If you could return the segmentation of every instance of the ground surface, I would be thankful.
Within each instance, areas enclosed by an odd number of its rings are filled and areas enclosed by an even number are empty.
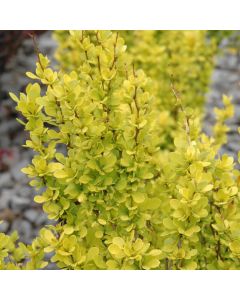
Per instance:
[[[221,101],[223,93],[224,94],[232,97],[232,101],[234,104],[235,109],[235,113],[233,118],[226,123],[230,126],[230,130],[228,133],[228,143],[221,148],[221,153],[226,153],[234,157],[237,163],[237,154],[240,149],[240,136],[238,132],[238,128],[240,125],[240,54],[238,51],[234,51],[230,49],[232,44],[240,50],[239,42],[235,39],[239,37],[240,33],[238,30],[233,36],[228,39],[222,41],[220,46],[221,50],[217,58],[216,56],[215,68],[213,72],[211,81],[210,86],[210,91],[206,97],[205,116],[204,128],[207,133],[211,134],[211,128],[213,124],[215,119],[214,112],[214,107],[221,107],[222,105]]]

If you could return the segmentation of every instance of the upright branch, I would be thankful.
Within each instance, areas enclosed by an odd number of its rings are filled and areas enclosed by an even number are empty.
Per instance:
[[[181,99],[180,94],[177,90],[174,85],[174,83],[172,79],[173,76],[171,74],[170,81],[170,85],[174,96],[176,100],[178,105],[179,105],[180,109],[184,115],[185,119],[185,129],[187,136],[188,141],[189,145],[191,143],[190,132],[190,128],[189,119],[186,113],[182,104],[182,100]]]
[[[43,72],[44,70],[44,68],[41,62],[40,55],[40,53],[38,45],[36,40],[36,36],[35,33],[30,33],[27,35],[29,35],[33,42],[34,50],[37,56],[39,64],[42,70]]]

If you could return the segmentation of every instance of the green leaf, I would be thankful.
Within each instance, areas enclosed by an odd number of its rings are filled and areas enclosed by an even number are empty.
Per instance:
[[[112,241],[112,243],[116,245],[121,248],[122,247],[123,247],[125,242],[124,241],[121,237],[114,237]]]
[[[150,198],[146,199],[142,205],[141,204],[141,208],[145,209],[146,210],[154,210],[159,208],[161,204],[161,200],[160,197],[156,197],[154,198]]]
[[[230,246],[230,249],[233,253],[240,254],[240,241],[238,240],[234,240],[236,241],[231,242],[229,248]]]
[[[202,190],[202,192],[208,192],[212,190],[213,188],[213,184],[209,184],[205,186]]]
[[[153,256],[158,256],[162,254],[162,251],[159,249],[155,249],[151,250],[148,254],[148,255]]]
[[[68,177],[68,173],[66,171],[62,170],[58,170],[56,171],[55,171],[53,175],[55,175],[53,176],[60,179]]]
[[[73,226],[65,225],[63,229],[64,233],[68,235],[72,234],[74,231],[74,227]]]
[[[198,266],[196,262],[193,261],[189,261],[184,264],[184,269],[189,270],[196,270]]]
[[[91,177],[87,175],[83,175],[79,178],[79,182],[83,184],[87,184],[91,179]]]
[[[109,251],[112,255],[121,256],[122,252],[123,253],[120,247],[115,244],[111,244],[108,248]]]
[[[106,220],[102,219],[103,218],[98,218],[98,220],[99,224],[104,225],[106,225],[107,224]]]
[[[41,237],[47,242],[51,244],[52,242],[56,240],[55,236],[54,235],[50,230],[46,229],[42,229],[41,232]]]
[[[31,72],[26,72],[26,76],[32,79],[38,79],[40,78]]]
[[[99,248],[97,247],[92,247],[88,250],[87,259],[88,261],[93,260],[99,255]]]
[[[16,95],[10,92],[9,94],[12,99],[13,100],[18,103],[19,101],[19,100]]]
[[[48,168],[49,172],[54,172],[58,170],[61,170],[65,167],[60,163],[52,163],[54,162],[48,164]]]
[[[138,192],[133,192],[132,197],[134,202],[139,203],[137,204],[142,203],[145,201],[145,197],[144,193]]]
[[[147,257],[145,258],[144,259],[142,267],[147,270],[154,269],[158,267],[160,263],[160,261],[159,260],[155,258],[150,258],[152,257],[148,258]]]
[[[184,234],[185,235],[189,237],[193,235],[195,233],[200,231],[202,229],[198,226],[196,225],[192,227],[185,231]]]
[[[48,197],[47,199],[46,197],[41,195],[38,195],[34,197],[34,201],[37,203],[41,203],[40,204],[45,202],[48,201]]]

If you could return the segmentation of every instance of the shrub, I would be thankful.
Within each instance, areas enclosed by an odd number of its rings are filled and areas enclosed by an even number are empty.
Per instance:
[[[170,87],[172,81],[180,94],[181,94],[183,105],[197,110],[198,114],[202,112],[205,95],[207,91],[211,74],[213,68],[214,56],[217,50],[216,41],[211,34],[211,39],[207,38],[209,32],[205,31],[120,31],[126,42],[129,56],[133,59],[137,68],[143,69],[146,74],[152,79],[152,86],[151,91],[155,98],[155,110],[158,111],[158,130],[160,141],[160,146],[163,148],[172,149],[174,137],[177,135],[178,127],[177,128],[179,106],[177,106]],[[73,70],[79,70],[81,63],[81,59],[79,52],[78,42],[68,35],[66,31],[56,31],[55,36],[58,41],[59,45],[56,55],[60,68],[66,71]]]
[[[73,44],[79,60],[78,68],[70,72],[54,71],[50,68],[48,58],[39,53],[35,73],[26,73],[31,78],[41,82],[42,87],[37,83],[29,84],[25,94],[21,92],[20,97],[10,94],[25,119],[20,121],[31,135],[25,146],[36,152],[31,165],[21,170],[33,179],[30,183],[33,187],[43,190],[34,200],[43,205],[43,209],[50,219],[56,220],[56,225],[45,226],[31,245],[15,244],[16,236],[10,237],[2,234],[3,242],[0,249],[0,269],[23,268],[44,268],[47,264],[43,253],[53,253],[51,261],[56,262],[58,267],[64,269],[238,269],[240,248],[239,221],[239,171],[235,170],[233,159],[226,155],[218,156],[219,145],[224,142],[227,129],[224,125],[226,118],[231,116],[233,109],[229,99],[224,97],[225,108],[217,111],[218,119],[215,128],[215,137],[209,137],[201,132],[200,117],[191,109],[186,109],[172,82],[171,88],[178,108],[178,133],[175,138],[172,152],[160,149],[158,114],[152,89],[154,83],[146,77],[144,71],[135,68],[129,56],[125,52],[124,41],[117,32],[103,31],[72,31],[69,39]]]

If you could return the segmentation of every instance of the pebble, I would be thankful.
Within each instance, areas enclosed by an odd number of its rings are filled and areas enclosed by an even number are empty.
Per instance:
[[[11,171],[11,175],[16,182],[20,182],[24,180],[26,181],[27,176],[22,171],[21,173],[21,169],[25,167],[29,164],[29,160],[25,159],[21,161],[20,162],[13,166],[12,167],[10,173]]]
[[[24,197],[17,196],[16,194],[12,196],[12,202],[11,200],[12,208],[15,209],[19,209],[28,207],[31,201],[31,199]]]
[[[32,230],[31,225],[28,221],[17,218],[17,219],[14,220],[11,227],[11,231],[13,231],[17,230],[20,237],[23,242],[28,243],[31,241],[32,237]]]
[[[0,135],[5,135],[3,134],[14,132],[18,130],[21,126],[17,121],[13,119],[14,120],[10,120],[7,122],[3,122],[0,126]]]
[[[3,148],[4,147],[5,148],[9,148],[11,144],[11,142],[9,136],[3,135],[1,138],[0,143],[0,147]]]
[[[25,211],[24,215],[30,222],[34,222],[34,224],[37,219],[39,215],[39,212],[37,210],[33,209],[29,209]]]
[[[231,142],[228,147],[232,152],[237,153],[240,151],[240,143],[239,142],[237,143]]]
[[[19,196],[24,197],[30,198],[35,194],[33,189],[34,188],[30,187],[23,185],[24,186],[19,186],[18,190],[17,188],[18,194]]]
[[[30,209],[26,211],[25,210],[24,216],[31,222],[37,225],[38,226],[44,224],[46,224],[47,220],[47,216],[44,212],[34,209]]]
[[[4,172],[6,173],[0,173],[0,191],[3,188],[7,187],[11,187],[12,186],[11,177],[10,173],[8,172]]]
[[[219,56],[216,61],[216,66],[219,67],[229,70],[227,69],[236,69],[237,66],[239,62],[237,56],[233,54],[226,53]]]
[[[232,91],[230,91],[233,103],[237,106],[236,107],[238,106],[239,108],[240,102],[240,86],[236,89],[237,88],[230,90]]]
[[[7,221],[3,221],[0,225],[0,232],[2,232],[6,233],[9,227],[9,223]]]
[[[10,206],[11,201],[14,194],[14,190],[12,189],[3,189],[0,195],[0,210],[6,208]]]

